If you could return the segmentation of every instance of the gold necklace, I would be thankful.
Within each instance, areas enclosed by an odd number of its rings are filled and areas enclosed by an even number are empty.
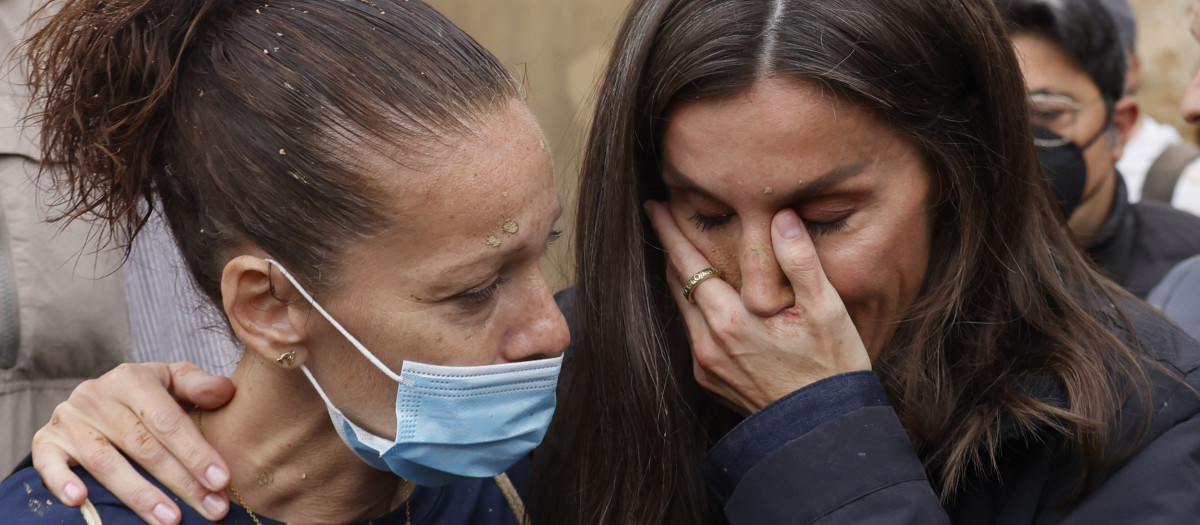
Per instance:
[[[237,489],[230,483],[229,488],[236,499],[238,504],[245,510],[255,525],[263,525],[256,515],[246,504]],[[406,498],[404,503],[405,507],[405,525],[412,525],[411,514],[410,493]],[[204,432],[202,421],[202,411],[197,406],[196,413],[196,419],[198,430],[203,438]],[[409,481],[403,478],[402,492],[407,492]]]

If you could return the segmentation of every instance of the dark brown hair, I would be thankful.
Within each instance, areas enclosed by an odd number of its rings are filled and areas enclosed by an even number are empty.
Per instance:
[[[199,289],[219,305],[221,275],[231,247],[253,243],[281,261],[317,293],[336,285],[340,252],[348,242],[388,228],[386,206],[364,172],[381,157],[420,167],[437,141],[460,132],[518,94],[515,83],[495,57],[432,8],[416,0],[272,0],[268,2],[225,0],[66,0],[43,8],[34,15],[49,20],[27,43],[33,96],[32,120],[42,127],[43,176],[51,175],[66,189],[65,218],[94,217],[106,222],[115,241],[128,245],[158,201]]]
[[[1113,299],[1126,294],[1099,274],[1074,243],[1053,202],[1031,140],[1025,89],[1016,59],[991,0],[637,0],[624,23],[606,75],[582,170],[578,224],[577,342],[559,413],[588,415],[556,418],[548,438],[555,452],[540,457],[535,483],[535,514],[548,523],[699,523],[724,521],[701,481],[699,466],[708,448],[738,419],[709,399],[695,383],[687,335],[665,283],[664,255],[642,212],[642,201],[667,198],[659,170],[661,127],[676,102],[737,94],[765,76],[812,81],[860,107],[918,145],[934,182],[932,247],[922,289],[874,367],[942,498],[949,500],[970,476],[992,474],[1002,418],[1030,431],[1049,430],[1081,458],[1080,491],[1114,459],[1109,433],[1131,388],[1147,388],[1140,349],[1123,342],[1110,326],[1130,326]],[[1047,378],[1062,385],[1067,406],[1053,406],[1029,392],[1027,382]]]

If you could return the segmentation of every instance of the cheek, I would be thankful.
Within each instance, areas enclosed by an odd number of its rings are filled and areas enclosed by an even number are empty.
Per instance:
[[[823,267],[846,307],[872,357],[877,356],[890,339],[898,323],[919,292],[928,263],[930,236],[927,217],[920,212],[888,222],[873,230],[861,232],[856,237],[819,243],[818,248]]]

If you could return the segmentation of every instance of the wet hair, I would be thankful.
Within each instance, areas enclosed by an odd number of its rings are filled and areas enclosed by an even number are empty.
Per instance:
[[[517,85],[496,58],[434,9],[417,0],[270,0],[67,0],[44,7],[34,15],[46,24],[27,41],[33,99],[31,118],[41,128],[42,174],[64,188],[63,219],[93,218],[108,226],[105,234],[126,248],[159,203],[198,288],[219,306],[221,274],[233,248],[254,244],[284,264],[317,294],[336,286],[340,256],[348,243],[388,229],[389,203],[380,197],[378,181],[367,175],[383,157],[417,169],[431,160],[439,147],[517,95]]]
[[[550,427],[545,454],[535,457],[533,516],[545,523],[722,523],[725,517],[701,480],[699,468],[706,451],[741,418],[714,402],[695,381],[688,335],[667,285],[665,255],[642,210],[642,202],[669,196],[660,172],[662,130],[675,105],[741,94],[764,77],[812,83],[867,112],[918,147],[932,180],[931,247],[922,288],[873,366],[942,499],[948,502],[974,479],[994,476],[1002,423],[1063,446],[1080,459],[1076,497],[1120,455],[1110,433],[1131,390],[1148,388],[1142,350],[1116,334],[1130,325],[1115,299],[1129,295],[1100,275],[1069,235],[1041,170],[1030,132],[1026,91],[1015,54],[992,0],[636,0],[623,24],[605,76],[581,172],[575,310],[578,334],[567,380],[561,387],[560,413],[587,417],[558,417]],[[1063,387],[1065,407],[1030,393],[1028,383],[1047,380]]]
[[[1109,11],[1096,0],[996,0],[996,4],[1011,34],[1032,33],[1045,37],[1066,54],[1081,71],[1085,72],[1099,89],[1106,103],[1111,106],[1125,94],[1125,77],[1128,65],[1125,46]]]

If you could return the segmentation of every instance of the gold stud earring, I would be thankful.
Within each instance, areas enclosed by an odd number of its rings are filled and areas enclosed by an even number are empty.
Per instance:
[[[280,364],[289,367],[294,364],[295,359],[296,355],[294,351],[290,351],[279,356],[276,361]]]

